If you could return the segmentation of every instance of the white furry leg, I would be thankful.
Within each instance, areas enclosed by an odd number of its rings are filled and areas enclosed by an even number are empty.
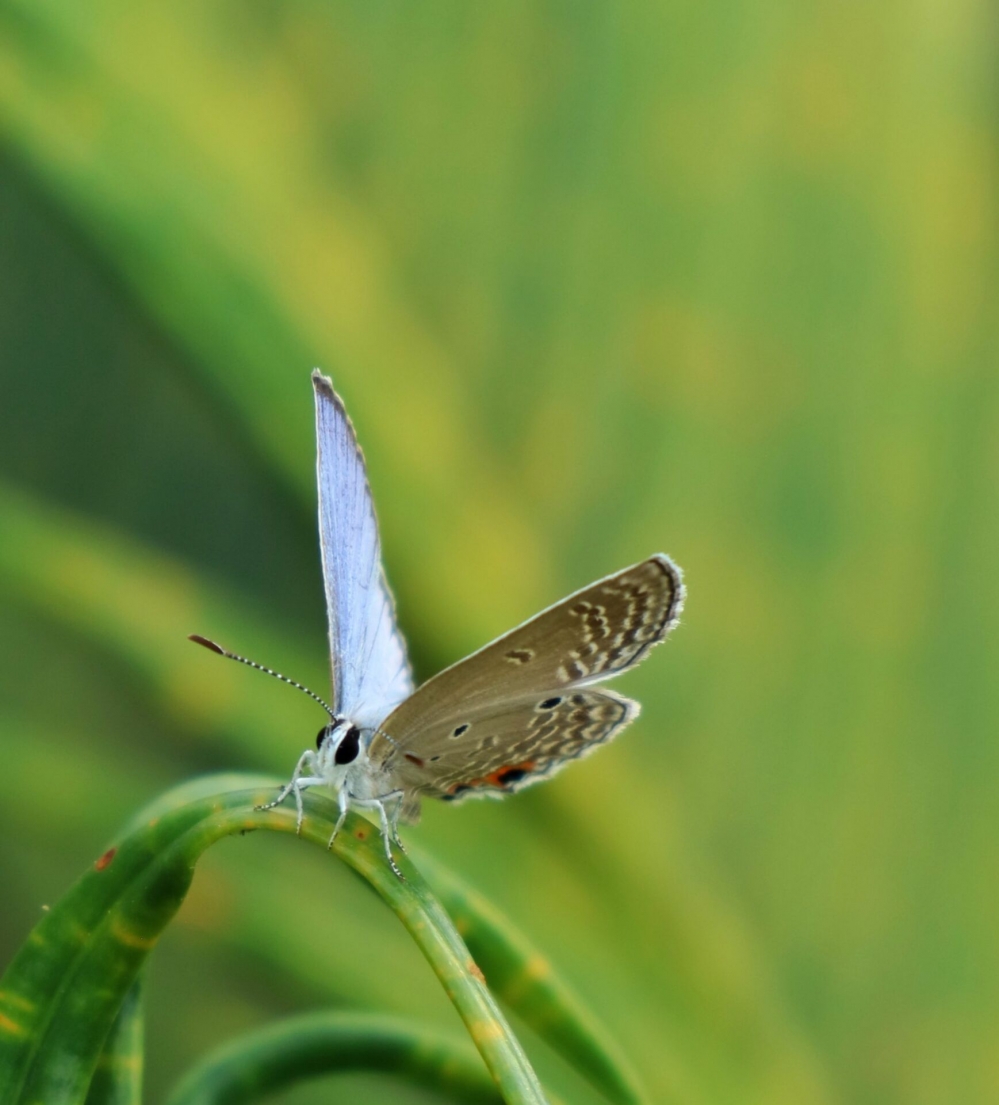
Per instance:
[[[406,850],[400,838],[398,831],[398,825],[405,800],[404,794],[400,791],[397,796],[397,799],[390,818],[392,839],[403,854],[406,854]]]
[[[303,772],[305,768],[313,771],[317,755],[312,751],[307,749],[302,755],[297,764],[290,782],[281,789],[277,797],[271,802],[255,807],[259,811],[271,810],[281,804],[293,792],[295,796],[297,814],[296,827],[296,833],[300,834],[304,817],[304,811],[301,792],[306,787],[320,784],[322,780],[314,776],[304,776]]]
[[[328,843],[328,849],[332,849],[334,843],[346,818],[350,808],[350,796],[344,785],[338,792],[338,801],[340,813],[331,836]]]
[[[381,824],[383,840],[386,854],[390,867],[400,880],[405,881],[405,877],[397,865],[392,854],[391,847],[393,831],[384,803],[388,800],[401,798],[402,791],[394,791],[371,799],[352,799],[356,805],[378,810]]]
[[[384,802],[376,799],[375,804],[379,813],[381,823],[383,840],[388,861],[393,871],[400,879],[405,879],[401,871],[396,864],[391,849],[391,838],[392,832],[387,813],[385,809]]]

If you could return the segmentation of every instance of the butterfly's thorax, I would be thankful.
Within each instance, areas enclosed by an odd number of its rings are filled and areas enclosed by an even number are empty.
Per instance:
[[[346,786],[352,797],[363,800],[375,799],[383,797],[393,789],[391,785],[377,768],[372,763],[363,752],[354,764],[350,765],[345,780]]]
[[[386,789],[382,784],[382,772],[374,766],[368,756],[368,748],[372,735],[372,729],[362,729],[349,719],[339,719],[329,728],[316,757],[315,766],[316,774],[336,792],[345,787],[351,796],[361,799],[378,797]],[[337,762],[337,753],[343,743],[349,736],[352,730],[361,730],[356,755],[347,763]]]

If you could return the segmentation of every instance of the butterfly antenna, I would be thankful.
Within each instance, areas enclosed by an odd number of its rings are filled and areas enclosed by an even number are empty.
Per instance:
[[[401,750],[400,746],[388,732],[379,727],[372,731],[372,738],[377,735],[383,737],[398,750]]]
[[[322,706],[333,720],[337,721],[337,715],[325,701],[308,688],[294,680],[265,666],[225,649],[215,642],[199,635],[189,635],[188,639],[220,655],[265,673],[292,686],[305,693]]]

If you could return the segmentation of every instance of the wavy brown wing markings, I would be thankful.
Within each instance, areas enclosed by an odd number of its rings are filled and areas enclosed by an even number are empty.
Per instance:
[[[583,757],[618,734],[639,714],[638,704],[607,690],[579,689],[566,692],[550,691],[485,712],[469,712],[460,726],[438,725],[424,729],[419,743],[420,755],[393,752],[383,763],[393,785],[410,795],[436,797],[454,801],[477,794],[498,796],[512,792],[553,774],[570,761]]]
[[[638,663],[655,644],[661,642],[678,619],[684,594],[680,570],[661,553],[599,581],[571,595],[426,682],[382,723],[380,728],[391,740],[376,733],[368,753],[376,764],[387,762],[395,748],[411,748],[422,756],[426,732],[433,727],[457,726],[474,714],[485,716],[507,703],[606,680]]]

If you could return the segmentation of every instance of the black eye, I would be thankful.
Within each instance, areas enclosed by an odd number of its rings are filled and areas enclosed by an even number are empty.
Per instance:
[[[358,757],[360,732],[355,726],[351,726],[341,740],[335,752],[334,760],[337,765],[342,765],[350,763]]]
[[[316,739],[316,744],[317,750],[321,748],[323,741],[327,734],[329,727],[325,725],[319,732]]]

